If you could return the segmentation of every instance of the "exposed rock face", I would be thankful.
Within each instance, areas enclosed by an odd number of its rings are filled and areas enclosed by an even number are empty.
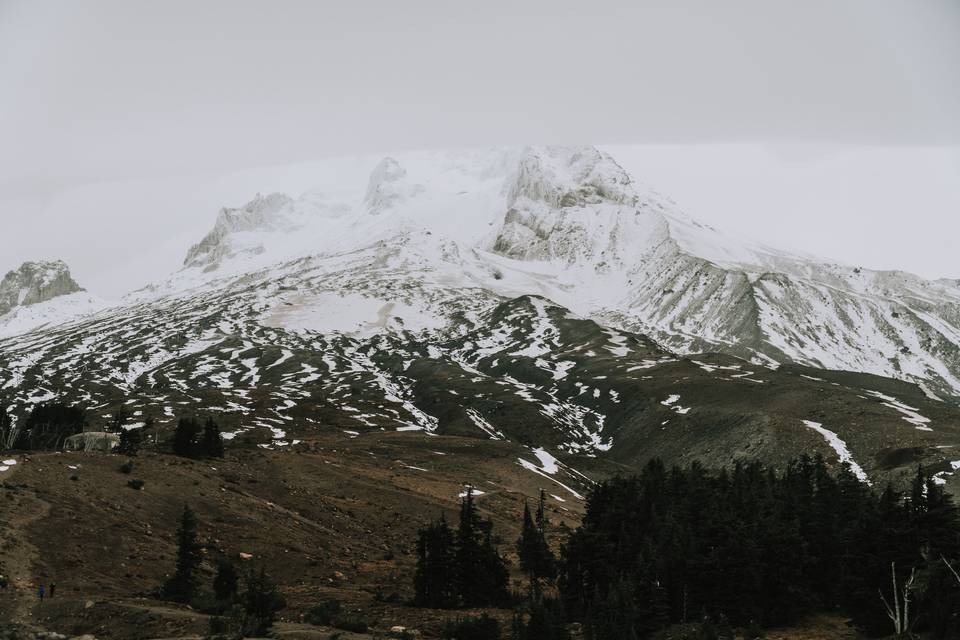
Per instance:
[[[54,298],[78,292],[83,290],[71,276],[68,266],[62,261],[34,261],[24,263],[19,269],[8,272],[0,283],[0,315],[4,315],[17,307],[45,302]]]
[[[237,249],[231,241],[232,235],[241,232],[268,231],[274,229],[283,217],[283,211],[293,205],[293,200],[284,194],[274,193],[264,196],[258,193],[253,200],[242,207],[221,209],[214,227],[200,242],[190,248],[184,262],[185,267],[204,267],[208,269],[216,268],[220,261],[235,254]],[[263,251],[262,246],[258,245],[244,250],[254,253]]]
[[[407,171],[393,158],[388,156],[382,159],[371,173],[364,202],[370,215],[378,215],[384,211],[424,192],[423,186],[406,182]]]

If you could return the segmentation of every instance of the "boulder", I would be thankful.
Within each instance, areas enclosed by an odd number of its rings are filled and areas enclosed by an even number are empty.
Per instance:
[[[119,445],[120,439],[118,434],[103,432],[84,432],[67,437],[64,442],[64,451],[99,451],[110,452]]]

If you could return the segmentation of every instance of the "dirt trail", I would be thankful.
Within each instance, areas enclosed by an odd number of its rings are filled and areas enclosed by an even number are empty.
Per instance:
[[[0,565],[8,582],[7,589],[0,589],[0,620],[24,623],[31,622],[33,608],[37,603],[37,579],[33,567],[39,550],[31,543],[27,530],[31,524],[46,517],[50,512],[51,506],[37,495],[35,488],[14,488],[12,480],[23,463],[22,459],[17,465],[0,474],[0,480],[8,486],[0,491],[6,494],[1,498],[0,511]]]

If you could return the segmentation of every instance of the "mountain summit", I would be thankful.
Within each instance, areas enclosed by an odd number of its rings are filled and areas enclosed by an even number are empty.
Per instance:
[[[54,261],[32,261],[23,263],[18,269],[8,272],[0,283],[0,316],[12,311],[15,307],[32,305],[48,301],[57,297],[79,292],[83,290],[72,277],[66,263],[60,260]]]
[[[318,433],[416,432],[507,441],[523,449],[521,467],[570,489],[578,474],[555,465],[550,456],[567,456],[585,469],[602,459],[633,467],[652,456],[722,466],[749,456],[780,463],[801,453],[819,451],[832,460],[854,462],[864,482],[907,478],[920,462],[943,482],[960,489],[960,414],[953,400],[960,396],[960,287],[896,272],[873,272],[741,241],[690,219],[671,202],[629,175],[610,155],[591,147],[533,147],[521,149],[409,154],[329,163],[331,177],[318,176],[318,188],[295,197],[275,193],[220,212],[212,229],[189,253],[185,265],[169,278],[104,311],[6,339],[0,337],[0,399],[19,420],[41,401],[57,398],[89,406],[91,425],[106,428],[116,406],[170,429],[179,415],[210,411],[221,415],[227,438],[272,449],[294,446]]]
[[[423,270],[444,275],[451,287],[477,286],[497,298],[536,293],[610,326],[646,334],[679,353],[718,351],[769,365],[793,362],[815,367],[859,371],[917,382],[933,396],[960,394],[960,286],[956,281],[928,281],[905,272],[869,270],[768,247],[736,238],[691,219],[672,202],[632,177],[608,154],[592,147],[530,147],[521,149],[397,154],[368,163],[364,172],[331,164],[336,183],[295,199],[281,194],[258,196],[242,208],[222,210],[212,231],[188,255],[185,268],[160,290],[166,292],[303,258],[342,255],[378,245],[397,260],[407,260],[410,276]]]

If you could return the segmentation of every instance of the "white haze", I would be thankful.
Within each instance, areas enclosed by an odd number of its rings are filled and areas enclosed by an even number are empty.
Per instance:
[[[960,2],[880,0],[605,1],[375,2],[113,1],[69,2],[0,0],[0,272],[41,256],[68,260],[82,284],[101,296],[116,297],[176,269],[188,247],[210,229],[219,206],[244,204],[256,191],[298,193],[321,182],[311,160],[392,150],[553,143],[604,144],[627,169],[705,222],[767,242],[873,268],[902,268],[929,277],[960,277],[960,264],[951,245],[960,228]]]

